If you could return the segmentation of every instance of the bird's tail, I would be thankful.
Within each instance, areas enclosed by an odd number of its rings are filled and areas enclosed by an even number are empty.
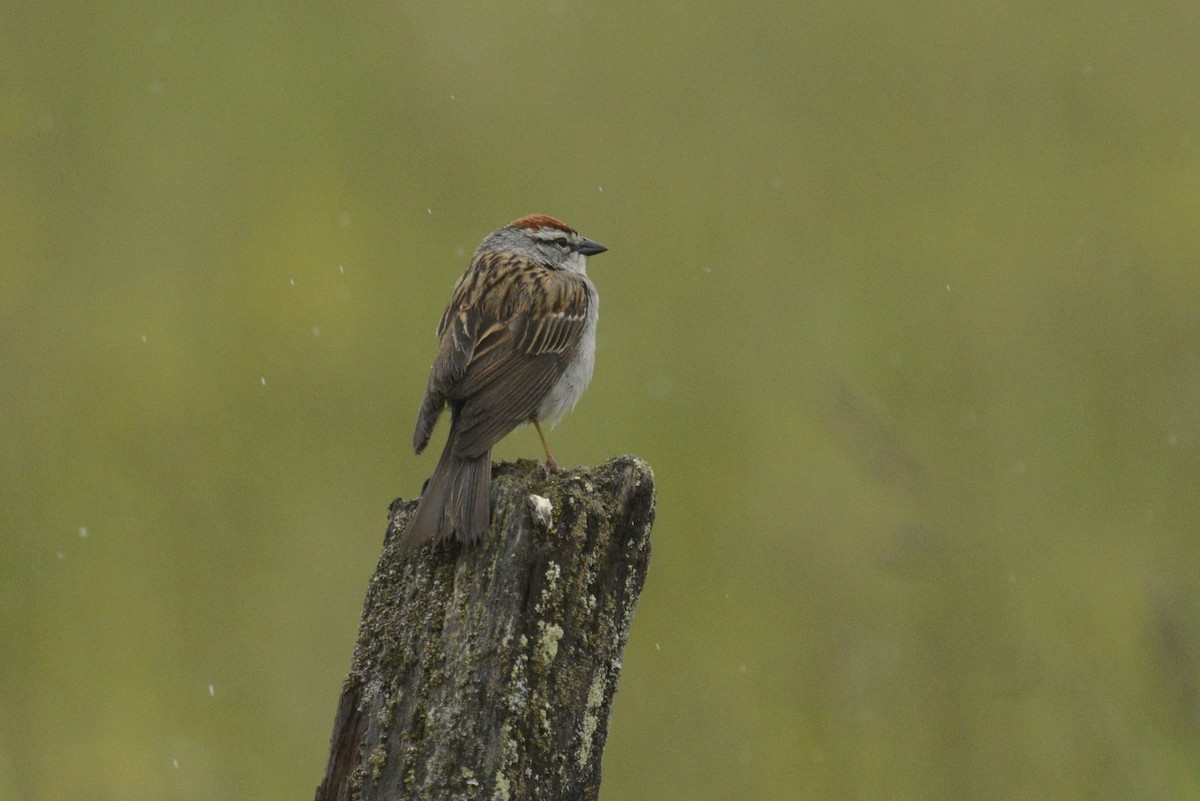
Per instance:
[[[453,455],[453,437],[447,444],[437,465],[422,494],[416,510],[400,546],[405,551],[412,551],[431,539],[440,539],[454,535],[464,544],[472,544],[483,536],[489,525],[489,493],[491,473],[491,449],[476,458],[464,458]]]

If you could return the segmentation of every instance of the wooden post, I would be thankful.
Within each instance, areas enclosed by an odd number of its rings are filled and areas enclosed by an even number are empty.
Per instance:
[[[417,503],[393,502],[382,555],[369,585],[352,662],[338,705],[325,778],[316,793],[317,801],[421,799],[596,799],[608,718],[632,618],[648,567],[655,498],[652,470],[643,460],[625,455],[598,467],[548,475],[533,462],[495,465],[491,490],[492,518],[488,537],[474,548],[446,541],[404,557],[396,545]]]

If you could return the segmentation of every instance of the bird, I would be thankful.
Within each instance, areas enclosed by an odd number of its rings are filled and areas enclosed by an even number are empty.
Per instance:
[[[587,258],[608,250],[556,218],[532,213],[488,234],[473,254],[469,266],[457,282],[437,329],[439,344],[416,420],[412,446],[418,455],[425,449],[442,411],[449,406],[451,421],[445,448],[424,489],[400,546],[409,553],[428,541],[455,537],[467,546],[480,540],[488,527],[492,446],[518,426],[533,423],[546,454],[546,469],[557,471],[542,425],[552,426],[575,407],[593,374],[599,302],[597,291],[586,273]]]

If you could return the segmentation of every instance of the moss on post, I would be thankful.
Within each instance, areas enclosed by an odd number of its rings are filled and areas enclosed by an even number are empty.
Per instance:
[[[608,717],[632,617],[648,568],[655,499],[652,471],[644,461],[626,455],[598,467],[548,475],[532,461],[496,465],[491,489],[492,519],[488,538],[473,548],[446,541],[405,556],[396,547],[416,504],[397,500],[392,506],[382,554],[370,583],[351,666],[338,707],[325,779],[317,791],[317,801],[392,799],[595,799]]]

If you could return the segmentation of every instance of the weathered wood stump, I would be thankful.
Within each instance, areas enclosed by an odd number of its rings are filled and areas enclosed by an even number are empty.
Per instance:
[[[492,516],[488,537],[473,548],[445,541],[404,556],[397,545],[417,502],[393,502],[381,557],[369,586],[352,662],[338,705],[325,779],[317,790],[316,801],[351,799],[593,799],[597,797],[608,718],[631,622],[648,566],[655,499],[652,470],[643,460],[625,455],[596,468],[548,475],[532,461],[495,465],[491,490]]]

